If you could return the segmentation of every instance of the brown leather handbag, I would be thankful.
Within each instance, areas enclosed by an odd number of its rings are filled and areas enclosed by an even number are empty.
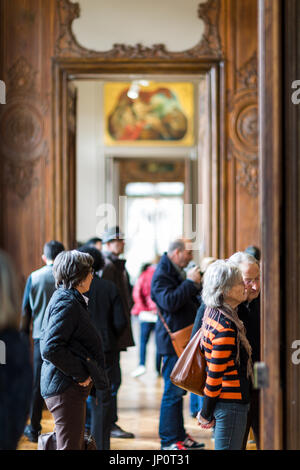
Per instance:
[[[175,332],[171,332],[160,311],[158,309],[158,313],[161,320],[170,337],[173,346],[176,353],[178,357],[180,357],[185,348],[189,341],[190,340],[193,327],[193,324],[190,325],[186,327]]]
[[[200,329],[193,337],[192,337],[181,355],[178,359],[171,373],[170,378],[173,384],[192,393],[203,396],[206,379],[206,362],[205,357],[200,348]]]

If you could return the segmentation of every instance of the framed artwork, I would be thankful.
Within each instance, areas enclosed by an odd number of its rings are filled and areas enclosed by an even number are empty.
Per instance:
[[[194,84],[187,82],[148,82],[144,80],[129,83],[123,82],[105,82],[104,87],[104,120],[105,124],[104,137],[106,146],[189,146],[194,145]]]

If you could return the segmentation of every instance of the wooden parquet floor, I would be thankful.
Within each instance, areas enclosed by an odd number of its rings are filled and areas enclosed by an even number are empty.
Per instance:
[[[118,397],[118,413],[119,419],[118,424],[127,431],[134,432],[135,439],[111,439],[111,450],[160,450],[160,443],[158,432],[159,416],[160,404],[163,391],[163,379],[156,376],[154,364],[154,355],[155,351],[154,338],[151,337],[148,345],[147,356],[147,372],[138,378],[132,378],[130,374],[138,366],[138,346],[131,348],[127,351],[121,353],[122,383]],[[211,438],[211,431],[201,430],[197,424],[197,420],[189,415],[189,394],[184,399],[184,416],[186,431],[196,440],[205,443],[205,448],[209,450],[214,448],[214,444]],[[42,423],[42,433],[48,432],[53,430],[54,424],[51,414],[45,409],[43,412]],[[37,444],[29,442],[25,436],[20,439],[18,450],[37,450]],[[133,324],[134,337],[138,345],[138,337],[137,324]],[[248,449],[255,449],[255,445],[249,444]]]

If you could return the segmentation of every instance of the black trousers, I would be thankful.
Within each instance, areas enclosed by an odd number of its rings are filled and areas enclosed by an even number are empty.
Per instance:
[[[247,445],[248,435],[249,437],[250,428],[252,428],[256,445],[258,451],[259,449],[259,395],[259,391],[257,390],[253,390],[251,394],[250,408],[248,413],[247,424],[244,438],[243,443],[242,450],[245,450]]]
[[[111,382],[112,388],[111,386],[112,404],[112,425],[116,423],[118,420],[118,416],[117,411],[118,407],[117,402],[117,397],[118,391],[121,385],[121,381],[122,377],[121,375],[120,360],[120,352],[115,352],[117,353],[112,353],[111,370],[110,372],[111,376],[110,375]]]
[[[98,450],[110,450],[110,434],[111,428],[115,421],[117,414],[116,410],[117,408],[117,396],[114,392],[118,390],[121,381],[117,378],[121,376],[118,371],[119,367],[119,352],[105,353],[106,372],[111,383],[111,389],[105,390],[96,390],[96,396],[92,397],[91,410],[91,433],[95,439]],[[116,389],[116,383],[118,384]]]
[[[41,422],[44,400],[41,395],[40,390],[40,378],[41,374],[42,360],[40,350],[40,339],[34,339],[33,358],[33,385],[32,398],[30,410],[30,426],[33,433],[38,433],[41,429]]]

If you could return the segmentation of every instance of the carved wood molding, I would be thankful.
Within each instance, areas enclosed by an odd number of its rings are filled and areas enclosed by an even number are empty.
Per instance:
[[[228,157],[236,159],[239,163],[236,178],[237,183],[246,189],[249,195],[256,198],[258,194],[258,103],[257,80],[258,76],[257,65],[257,54],[256,51],[253,55],[236,73],[237,90],[228,94],[229,126]]]
[[[257,52],[255,51],[251,58],[237,71],[237,77],[239,88],[244,89],[257,89],[258,83],[258,61]]]
[[[30,193],[33,187],[38,186],[39,180],[35,174],[35,167],[39,159],[30,161],[15,163],[9,161],[5,162],[4,171],[4,177],[5,185],[9,187],[12,192],[16,194],[21,199],[25,199]]]
[[[5,184],[16,194],[23,199],[28,196],[33,186],[37,184],[38,180],[34,173],[34,169],[38,161],[43,157],[47,159],[48,155],[48,144],[44,137],[44,118],[48,110],[48,105],[47,100],[43,100],[37,91],[37,87],[36,78],[38,73],[24,57],[20,57],[8,71],[7,90],[7,104],[1,109],[0,120],[1,152],[3,156],[4,166]]]
[[[240,161],[238,164],[236,179],[237,183],[246,189],[249,195],[253,197],[257,197],[259,189],[258,184],[258,162],[248,162],[250,163]]]
[[[201,3],[198,8],[198,17],[204,21],[205,26],[205,30],[202,38],[197,45],[190,49],[182,52],[169,52],[164,44],[155,44],[150,47],[139,44],[132,46],[124,44],[114,44],[111,50],[102,52],[85,48],[79,44],[72,30],[72,24],[74,20],[80,17],[80,8],[79,3],[71,3],[70,0],[57,0],[58,15],[59,21],[59,32],[56,44],[55,51],[56,56],[61,57],[109,59],[151,60],[177,60],[196,59],[209,57],[214,58],[222,58],[222,49],[219,31],[220,5],[220,0],[209,0],[205,3]]]

